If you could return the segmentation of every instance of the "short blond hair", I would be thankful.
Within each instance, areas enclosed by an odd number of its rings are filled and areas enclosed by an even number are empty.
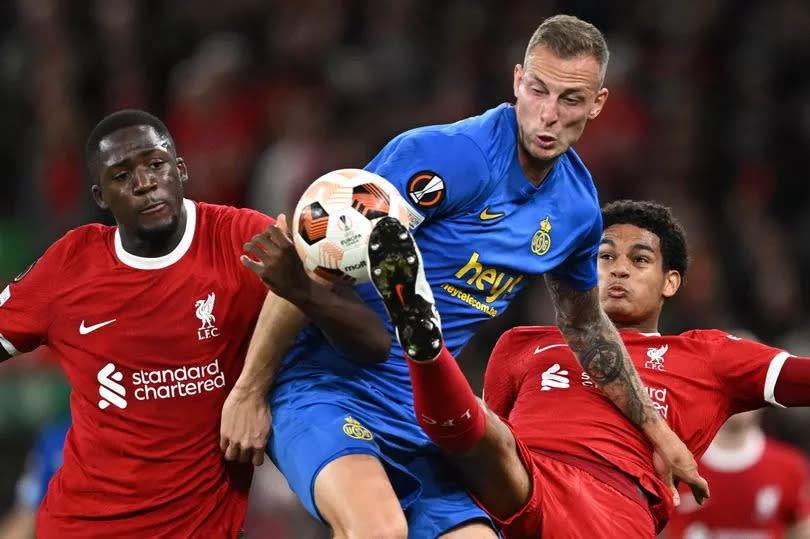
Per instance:
[[[565,59],[572,58],[584,54],[590,54],[596,59],[600,69],[600,85],[603,85],[609,59],[609,50],[604,36],[600,30],[590,23],[571,15],[560,14],[545,19],[534,32],[530,39],[525,53],[524,64],[526,63],[531,52],[536,46],[545,46],[558,56]]]

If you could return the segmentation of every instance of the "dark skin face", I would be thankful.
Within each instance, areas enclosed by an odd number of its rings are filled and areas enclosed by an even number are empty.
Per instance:
[[[600,302],[605,312],[619,329],[631,329],[646,333],[657,332],[659,318],[666,298],[672,297],[677,291],[681,283],[681,276],[676,270],[663,270],[663,259],[659,237],[650,231],[630,224],[616,224],[604,230],[598,257],[598,269]]]
[[[111,211],[118,225],[123,245],[127,252],[142,257],[158,257],[169,253],[179,244],[185,230],[186,214],[183,207],[184,185],[188,179],[186,166],[182,159],[175,156],[170,140],[161,136],[151,126],[142,125],[118,129],[100,140],[95,172],[95,183],[92,187],[93,198],[100,208]]]

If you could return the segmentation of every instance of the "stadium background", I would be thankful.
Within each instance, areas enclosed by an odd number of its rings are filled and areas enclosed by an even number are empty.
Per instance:
[[[190,198],[251,207],[274,214],[289,210],[307,183],[330,168],[363,166],[393,134],[420,125],[453,121],[511,99],[512,67],[521,60],[528,37],[543,17],[560,12],[580,15],[605,31],[612,52],[606,85],[611,91],[607,106],[576,147],[593,174],[603,202],[619,197],[650,198],[669,203],[688,228],[693,262],[686,287],[669,306],[662,325],[667,333],[694,327],[744,328],[797,354],[810,355],[810,192],[806,162],[810,145],[810,4],[804,0],[602,1],[592,0],[430,1],[317,0],[10,0],[0,3],[0,150],[3,168],[0,184],[0,282],[8,281],[70,227],[107,218],[93,209],[82,167],[82,145],[91,126],[105,114],[125,106],[151,110],[166,121],[190,169]],[[42,351],[0,365],[0,512],[7,507],[37,427],[64,412],[68,391],[58,370]],[[268,466],[264,468],[250,521],[251,537],[315,537]],[[554,321],[543,291],[536,285],[465,350],[461,362],[477,389],[480,385],[486,357],[497,335],[510,324]],[[767,415],[768,429],[810,451],[810,417],[793,410]]]

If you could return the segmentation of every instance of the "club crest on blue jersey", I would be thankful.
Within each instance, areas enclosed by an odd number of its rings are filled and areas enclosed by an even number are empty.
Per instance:
[[[407,190],[409,198],[418,206],[422,208],[432,208],[441,204],[446,197],[446,186],[444,180],[433,171],[425,170],[414,174],[409,180],[407,184]]]
[[[342,428],[343,432],[348,436],[355,439],[369,441],[373,439],[373,434],[358,421],[349,416],[345,417],[345,423]]]
[[[540,229],[536,231],[532,239],[531,245],[531,249],[534,254],[541,256],[547,253],[551,245],[551,238],[549,233],[552,227],[551,225],[549,216],[547,216],[540,222]]]

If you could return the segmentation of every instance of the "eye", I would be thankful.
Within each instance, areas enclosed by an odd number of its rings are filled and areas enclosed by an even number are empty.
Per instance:
[[[567,105],[574,106],[579,105],[582,101],[582,99],[578,97],[565,97],[561,100]]]
[[[613,259],[613,255],[609,253],[603,253],[599,254],[599,259],[602,260],[611,260]]]
[[[639,256],[635,258],[636,263],[643,264],[649,263],[649,259],[647,257],[643,256]]]
[[[128,172],[124,171],[122,171],[113,175],[112,180],[115,181],[121,181],[126,180],[128,176]]]
[[[160,168],[165,162],[166,161],[156,159],[156,160],[151,161],[149,165],[151,168],[156,169]]]
[[[544,95],[547,93],[546,90],[539,87],[533,86],[535,87],[531,87],[532,92],[536,95]]]

